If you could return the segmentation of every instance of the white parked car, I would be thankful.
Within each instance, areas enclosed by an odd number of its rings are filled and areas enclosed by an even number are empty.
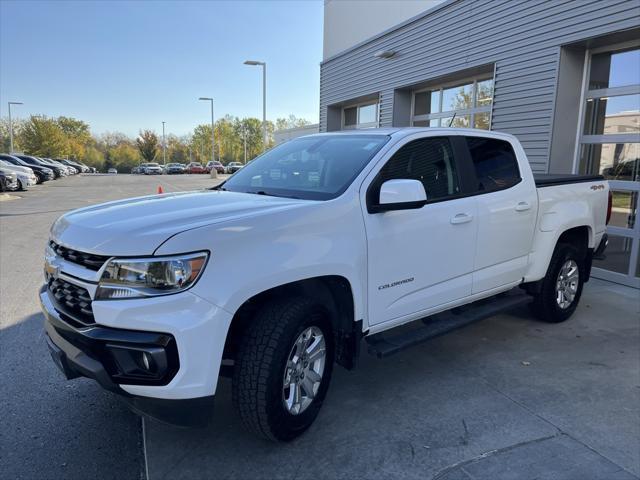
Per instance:
[[[154,163],[152,162],[150,163],[145,163],[141,164],[142,173],[146,174],[147,175],[155,175],[157,174],[162,175],[163,173],[163,169],[158,163]]]
[[[67,213],[53,224],[45,258],[46,282],[40,292],[48,343],[55,361],[68,378],[91,377],[107,389],[120,394],[137,410],[173,423],[191,425],[209,417],[220,375],[231,375],[235,407],[248,429],[271,440],[289,440],[301,434],[315,420],[328,388],[334,364],[354,369],[364,340],[370,353],[383,357],[453,329],[528,302],[543,321],[562,322],[575,312],[594,257],[600,256],[607,244],[605,230],[611,206],[608,183],[598,176],[534,176],[522,147],[513,136],[480,130],[416,128],[353,131],[301,137],[267,151],[214,190],[148,196],[91,206]],[[412,321],[417,328],[395,329]]]
[[[116,168],[114,168],[112,167],[107,170],[108,175],[109,174],[117,174],[118,172]]]
[[[25,191],[30,187],[37,184],[37,178],[34,173],[32,169],[28,167],[24,167],[12,164],[4,160],[0,160],[0,167],[4,170],[11,171],[16,174],[17,178],[18,185],[18,189]]]

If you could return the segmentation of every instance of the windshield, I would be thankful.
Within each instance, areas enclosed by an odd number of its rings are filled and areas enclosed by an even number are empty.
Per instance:
[[[326,200],[334,198],[343,193],[364,167],[389,139],[387,135],[339,134],[304,137],[290,141],[274,148],[254,160],[236,173],[223,185],[222,189],[239,192],[317,200]]]

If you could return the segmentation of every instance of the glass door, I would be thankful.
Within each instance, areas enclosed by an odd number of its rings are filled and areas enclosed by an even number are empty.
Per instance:
[[[638,198],[640,191],[640,41],[592,51],[588,53],[588,61],[583,90],[582,116],[577,167],[579,174],[601,174],[608,180],[613,194],[613,206],[612,217],[608,228],[609,244],[606,253],[606,259],[594,261],[593,276],[640,288],[640,223],[637,218]]]

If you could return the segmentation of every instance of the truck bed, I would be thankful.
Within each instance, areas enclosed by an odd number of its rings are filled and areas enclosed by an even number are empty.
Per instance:
[[[559,185],[568,184],[590,182],[599,181],[603,181],[604,177],[600,175],[589,175],[567,174],[534,174],[535,185],[539,188]]]

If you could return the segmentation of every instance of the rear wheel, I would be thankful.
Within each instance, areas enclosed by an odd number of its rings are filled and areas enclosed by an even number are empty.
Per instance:
[[[330,324],[323,310],[318,306],[303,297],[272,302],[262,308],[245,333],[236,357],[232,386],[234,404],[245,426],[251,431],[267,439],[277,441],[290,441],[303,433],[313,422],[318,414],[327,391],[333,367],[334,349]]]
[[[584,282],[584,260],[580,255],[577,249],[571,245],[565,244],[559,244],[554,252],[546,275],[542,282],[541,290],[534,296],[533,311],[541,320],[552,323],[558,323],[567,320],[575,311],[580,299]]]

